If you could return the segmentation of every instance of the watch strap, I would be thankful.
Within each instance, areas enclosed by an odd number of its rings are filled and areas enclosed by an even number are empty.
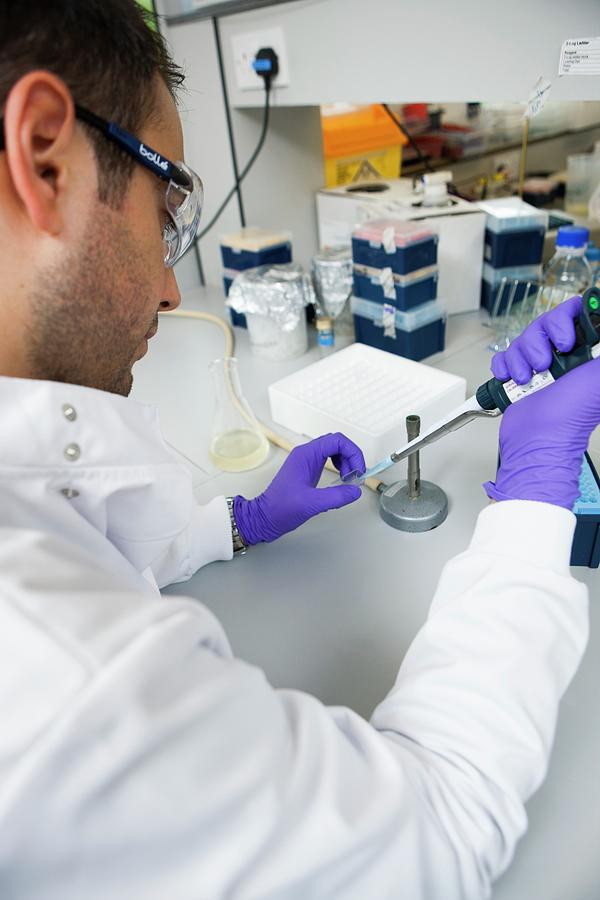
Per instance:
[[[231,530],[234,556],[239,555],[239,556],[243,555],[247,552],[248,546],[244,541],[240,533],[235,519],[234,508],[234,497],[225,497],[230,519]]]

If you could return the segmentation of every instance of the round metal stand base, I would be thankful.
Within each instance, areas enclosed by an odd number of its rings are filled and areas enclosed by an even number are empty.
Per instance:
[[[381,495],[380,502],[380,516],[386,523],[395,528],[407,532],[423,532],[434,529],[444,522],[448,513],[448,505],[447,496],[441,488],[433,483],[426,481],[420,481],[420,495],[414,499],[409,498],[407,482],[398,482],[389,486]]]

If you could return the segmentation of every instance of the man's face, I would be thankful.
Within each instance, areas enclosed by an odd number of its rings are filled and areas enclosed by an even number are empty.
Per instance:
[[[132,365],[145,354],[158,325],[158,310],[169,310],[179,305],[180,297],[173,271],[165,268],[162,233],[166,218],[165,203],[166,183],[141,166],[135,165],[122,205],[117,210],[98,201],[96,192],[88,192],[77,211],[80,231],[74,235],[60,258],[39,269],[31,301],[25,345],[29,368],[34,377],[80,384],[124,395],[132,390]],[[174,102],[161,80],[157,85],[156,115],[137,137],[174,162],[183,158],[183,142],[180,121]]]

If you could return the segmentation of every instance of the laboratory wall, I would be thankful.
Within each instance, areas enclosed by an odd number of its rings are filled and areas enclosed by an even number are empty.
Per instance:
[[[565,39],[599,36],[600,4],[595,0],[504,0],[500,3],[477,0],[422,0],[408,3],[397,0],[302,0],[234,16],[223,19],[224,44],[237,32],[264,29],[278,24],[284,29],[291,84],[277,92],[274,102],[287,105],[302,105],[349,100],[353,103],[482,100],[490,101],[525,100],[541,74],[553,82],[553,99],[600,99],[598,79],[585,76],[558,77],[560,48]],[[231,55],[227,59],[232,101],[237,107],[260,104],[260,92],[239,90],[235,85]]]
[[[505,0],[500,16],[496,6],[471,0],[458,0],[451,4],[430,0],[408,6],[393,0],[372,0],[368,5],[358,0],[301,0],[220,19],[219,23],[235,145],[240,168],[249,157],[260,135],[264,90],[239,91],[233,69],[231,39],[236,34],[280,26],[284,29],[291,85],[273,91],[273,106],[267,141],[242,190],[247,223],[292,231],[295,260],[306,266],[317,245],[314,194],[323,182],[319,104],[331,101],[376,102],[495,100],[500,102],[525,100],[540,74],[552,80],[551,98],[600,99],[600,77],[557,76],[560,47],[565,38],[598,34],[599,0],[574,0],[569,5],[552,0]],[[187,76],[182,108],[187,158],[205,180],[206,195],[203,222],[207,223],[235,182],[213,23],[209,19],[164,27],[177,61],[183,65]],[[219,235],[240,227],[240,210],[235,196],[214,228],[199,244],[206,283],[220,283]],[[557,166],[567,153],[587,149],[590,141],[600,136],[589,133],[557,140],[552,151]],[[198,283],[198,269],[192,254],[178,266],[178,276],[183,290]],[[545,144],[529,150],[542,161]],[[466,163],[464,178],[473,170],[474,163]],[[496,160],[491,157],[484,165],[492,170]],[[165,12],[164,0],[158,0],[158,12]],[[588,120],[600,120],[591,109]]]
[[[230,154],[225,113],[212,23],[208,20],[172,28],[160,24],[170,43],[175,60],[184,70],[186,78],[180,97],[180,107],[185,143],[185,155],[188,162],[203,178],[205,189],[205,204],[202,222],[207,222],[235,181]],[[224,212],[214,232],[202,243],[201,252],[207,282],[217,284],[219,272],[216,257],[218,250],[213,238],[219,232],[239,228],[239,213],[233,201]],[[180,289],[185,290],[199,283],[198,274],[194,254],[190,252],[176,268]]]
[[[267,143],[242,189],[247,223],[272,228],[284,228],[293,232],[294,257],[305,265],[317,247],[314,193],[322,185],[323,174],[319,107],[275,108],[271,113]],[[167,29],[167,35],[176,59],[186,72],[185,90],[180,99],[187,160],[203,177],[205,184],[205,208],[202,220],[207,223],[235,182],[212,21],[201,21]],[[214,228],[202,241],[200,247],[206,283],[219,284],[221,277],[221,266],[218,247],[219,235],[240,228],[240,214],[235,196]],[[231,111],[236,149],[241,166],[250,156],[261,132],[262,110],[235,109]],[[180,286],[185,289],[198,283],[198,273],[193,254],[189,254],[177,270]]]

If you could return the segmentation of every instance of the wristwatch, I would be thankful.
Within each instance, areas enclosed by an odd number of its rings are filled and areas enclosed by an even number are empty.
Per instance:
[[[238,529],[234,514],[234,497],[226,497],[226,501],[230,519],[234,556],[242,556],[247,552],[248,546],[244,541]]]

